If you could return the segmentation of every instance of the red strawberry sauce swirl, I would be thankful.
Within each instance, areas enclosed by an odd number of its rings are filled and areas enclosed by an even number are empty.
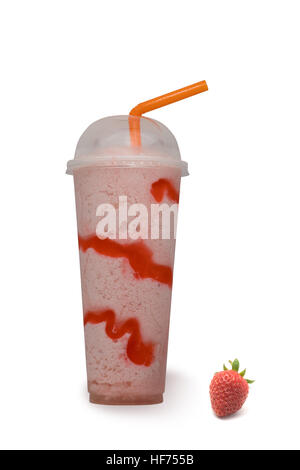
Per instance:
[[[152,261],[153,253],[140,239],[139,241],[127,244],[122,244],[114,240],[108,238],[104,239],[100,239],[95,234],[87,237],[78,236],[80,251],[86,252],[90,248],[94,249],[99,254],[114,258],[126,258],[132,268],[137,279],[143,279],[150,278],[161,283],[166,284],[170,287],[172,286],[172,270],[170,267],[158,264]]]
[[[95,325],[103,322],[107,323],[105,329],[107,336],[113,340],[117,340],[127,333],[129,336],[126,351],[130,361],[137,365],[143,365],[148,367],[152,364],[154,356],[154,344],[150,342],[147,343],[143,342],[140,330],[140,326],[138,320],[135,318],[129,318],[123,322],[116,322],[116,313],[112,310],[104,310],[100,311],[87,311],[84,318],[84,325],[91,324]]]
[[[154,182],[151,187],[151,193],[157,202],[161,202],[163,199],[164,195],[167,195],[169,198],[171,200],[178,203],[179,201],[179,192],[175,189],[173,185],[169,180],[165,179],[162,178]]]

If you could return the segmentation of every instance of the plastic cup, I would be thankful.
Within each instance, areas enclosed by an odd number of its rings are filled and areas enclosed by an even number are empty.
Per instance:
[[[80,260],[88,387],[91,402],[102,404],[153,404],[162,402],[165,384],[169,326],[175,247],[175,238],[181,176],[187,175],[187,164],[181,160],[176,140],[169,130],[162,124],[151,119],[125,116],[116,116],[102,119],[92,124],[81,137],[77,146],[74,160],[69,161],[67,172],[74,175]],[[133,129],[138,129],[139,145],[132,145]]]

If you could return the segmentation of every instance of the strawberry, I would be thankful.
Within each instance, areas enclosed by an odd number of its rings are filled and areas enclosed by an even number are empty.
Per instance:
[[[246,369],[239,373],[239,362],[236,358],[233,362],[229,361],[232,366],[232,370],[228,370],[224,364],[223,368],[224,370],[215,374],[210,385],[210,396],[212,408],[218,417],[224,417],[236,413],[243,405],[247,398],[249,390],[248,384],[255,382],[244,378],[246,371]]]

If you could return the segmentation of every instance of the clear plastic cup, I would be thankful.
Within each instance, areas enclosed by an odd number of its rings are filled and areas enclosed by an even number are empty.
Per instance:
[[[160,122],[143,117],[125,116],[114,116],[99,120],[88,127],[79,140],[74,159],[68,162],[67,173],[74,175],[80,258],[88,387],[91,402],[105,404],[152,404],[162,402],[165,382],[174,258],[177,215],[181,177],[188,174],[186,163],[182,161],[176,140],[170,131]],[[134,129],[138,129],[139,144],[133,146]]]

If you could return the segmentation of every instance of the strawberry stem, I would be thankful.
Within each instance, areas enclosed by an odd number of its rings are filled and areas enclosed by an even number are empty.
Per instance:
[[[233,360],[235,361],[228,361],[231,365],[233,370],[237,372],[239,371],[240,364],[239,363],[238,359]],[[244,377],[246,373],[246,369],[244,369],[241,373],[240,371],[240,376],[244,378]],[[248,384],[252,384],[256,381],[254,380],[245,379]],[[223,369],[224,371],[228,371],[228,370],[224,363],[223,365]]]

